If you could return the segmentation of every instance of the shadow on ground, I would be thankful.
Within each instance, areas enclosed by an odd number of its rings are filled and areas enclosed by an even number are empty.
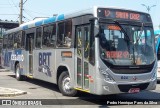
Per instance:
[[[101,108],[105,105],[108,105],[104,107],[106,108],[107,106],[114,105],[118,105],[116,104],[110,104],[110,102],[136,102],[134,101],[138,102],[151,101],[160,102],[160,93],[159,93],[155,91],[145,91],[135,94],[123,94],[107,95],[99,96],[86,93],[80,92],[79,91],[76,99],[62,99],[57,101],[60,101],[60,104],[67,105],[101,105],[100,108]],[[26,81],[33,84],[49,89],[54,91],[59,92],[58,86],[54,84],[50,83],[35,79],[27,79]],[[8,75],[11,77],[15,78],[15,76],[13,75]],[[127,104],[121,104],[124,105],[129,105]],[[160,82],[157,83],[160,84]]]

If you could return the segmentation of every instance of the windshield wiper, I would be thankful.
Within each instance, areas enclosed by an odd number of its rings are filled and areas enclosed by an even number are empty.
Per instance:
[[[128,35],[121,25],[118,21],[114,21],[121,29],[122,31],[125,35],[128,41],[129,40],[130,42],[130,39]]]
[[[121,29],[122,31],[125,35],[127,39],[126,42],[127,40],[130,41],[131,41],[128,35],[121,25],[118,21],[114,21]],[[133,52],[133,61],[134,63],[132,64],[136,65],[135,56],[134,50],[135,50],[133,45],[133,50],[132,48]],[[127,43],[128,43],[129,42],[127,42]],[[134,45],[134,42],[133,44]]]

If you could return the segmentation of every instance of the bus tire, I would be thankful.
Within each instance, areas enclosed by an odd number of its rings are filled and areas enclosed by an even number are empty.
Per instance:
[[[70,78],[68,72],[64,71],[64,73],[63,71],[59,77],[58,82],[58,86],[61,93],[66,96],[75,96],[77,94],[77,90],[75,90],[75,89],[70,87]]]
[[[16,66],[15,72],[15,76],[18,81],[21,81],[22,80],[22,76],[20,72],[20,69],[19,62]]]

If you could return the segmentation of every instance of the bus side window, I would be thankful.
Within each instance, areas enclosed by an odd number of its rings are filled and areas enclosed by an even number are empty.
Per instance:
[[[21,34],[22,35],[21,42],[21,47],[24,48],[25,44],[25,31],[22,31]]]
[[[20,32],[18,32],[14,34],[14,48],[16,49],[17,48],[21,48],[21,37]]]
[[[56,26],[54,25],[48,25],[50,26],[45,26],[43,30],[43,35],[42,44],[44,48],[47,47],[54,47],[55,43],[55,37],[56,31],[55,33],[56,29],[55,31],[56,27],[55,29]]]
[[[57,42],[57,46],[60,47],[71,47],[71,39],[72,33],[71,35],[72,31],[72,24],[71,20],[68,20],[64,22],[58,24],[58,31]]]
[[[8,40],[7,42],[8,39],[8,35],[4,35],[3,38],[3,49],[6,49],[7,47],[8,42],[7,44]]]
[[[59,23],[58,26],[58,30],[57,43],[58,48],[59,47],[63,47],[64,41],[64,21],[63,23]]]
[[[50,42],[50,46],[55,47],[56,39],[56,24],[54,24],[51,30]]]
[[[13,38],[13,34],[9,34],[11,35],[8,35],[8,49],[13,49],[13,42],[14,44]]]
[[[71,20],[67,20],[65,24],[65,44],[67,47],[71,47],[71,43],[72,39],[71,41],[72,35],[72,21]]]
[[[37,48],[41,48],[42,36],[42,28],[40,27],[36,29],[36,34],[35,47]]]

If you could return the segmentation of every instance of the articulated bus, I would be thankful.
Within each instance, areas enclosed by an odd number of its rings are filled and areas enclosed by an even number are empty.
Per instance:
[[[50,18],[37,20],[26,23],[16,28],[6,31],[3,37],[2,64],[6,68],[14,71],[17,80],[21,80],[26,77],[33,78],[57,84],[61,93],[67,96],[74,96],[79,91],[85,92],[98,95],[116,94],[123,93],[136,93],[145,90],[153,90],[156,88],[157,78],[156,74],[157,68],[156,54],[155,47],[153,26],[151,18],[149,14],[141,12],[125,9],[109,7],[94,7],[89,9],[66,15],[62,14]],[[150,32],[151,36],[147,37],[147,32]],[[142,34],[145,34],[145,38],[146,39],[142,39]]]
[[[160,30],[156,30],[154,31],[155,39],[156,50],[157,56],[157,68],[158,66],[157,71],[157,77],[159,81],[160,77]]]

